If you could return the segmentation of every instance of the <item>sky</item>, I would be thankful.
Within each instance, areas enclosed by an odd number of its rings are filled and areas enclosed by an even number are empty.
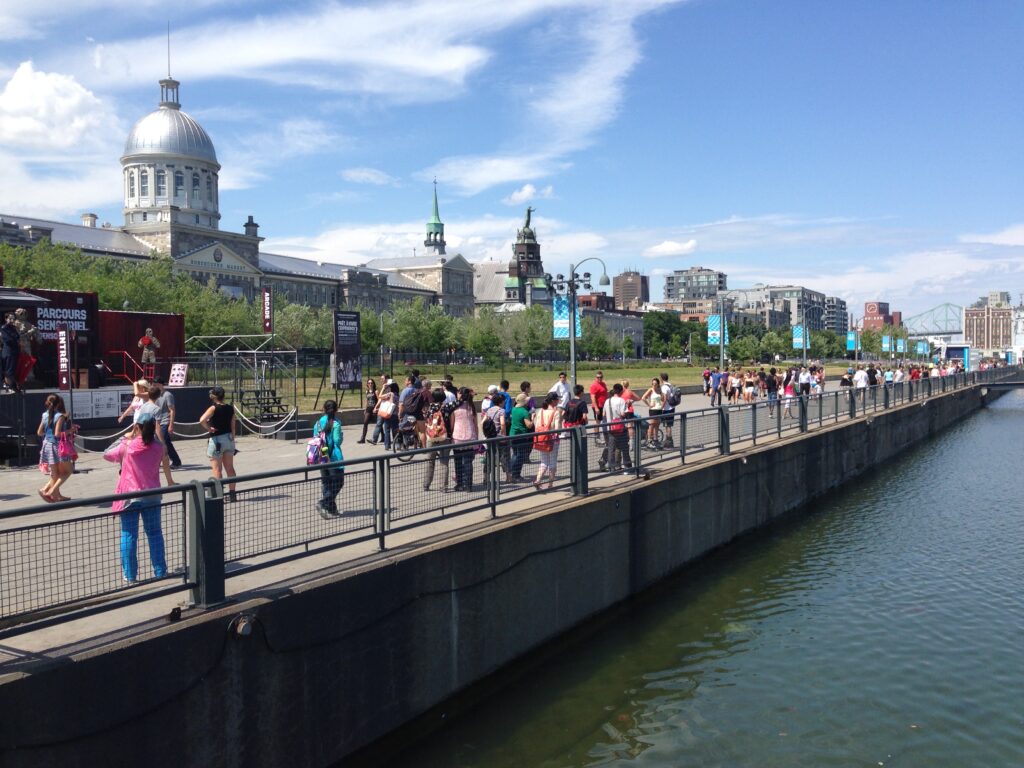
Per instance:
[[[211,134],[221,166],[221,229],[238,232],[250,213],[261,226],[264,250],[348,264],[421,252],[435,181],[449,250],[471,260],[506,259],[529,204],[546,269],[554,274],[593,256],[603,260],[611,276],[629,267],[651,276],[652,299],[661,300],[664,273],[699,265],[727,272],[729,287],[795,283],[845,298],[856,316],[868,300],[883,300],[908,317],[943,303],[968,304],[992,290],[1024,293],[1024,70],[1020,58],[1024,5],[1018,0],[864,0],[858,3],[811,0],[411,0],[400,2],[201,0],[171,4],[154,0],[4,0],[0,5],[0,212],[75,222],[88,210],[117,225],[123,223],[119,158],[131,125],[158,106],[158,80],[167,74],[167,23],[171,30],[170,71],[180,82],[181,106]],[[591,261],[580,270],[601,273]]]

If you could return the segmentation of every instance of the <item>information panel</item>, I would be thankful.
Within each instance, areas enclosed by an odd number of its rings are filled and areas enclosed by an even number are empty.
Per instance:
[[[361,359],[360,314],[355,312],[334,311],[334,342],[336,381],[336,388],[340,390],[361,390]]]

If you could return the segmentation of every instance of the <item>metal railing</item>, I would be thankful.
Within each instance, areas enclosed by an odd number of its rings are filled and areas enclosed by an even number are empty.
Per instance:
[[[234,477],[235,493],[214,479],[147,491],[35,506],[0,513],[0,635],[20,631],[19,625],[64,621],[71,610],[77,615],[188,588],[194,605],[209,606],[224,601],[227,577],[340,547],[373,541],[384,550],[389,536],[444,519],[484,510],[494,517],[511,501],[534,497],[538,492],[529,481],[540,465],[533,438],[542,433],[556,438],[554,489],[586,496],[592,483],[614,472],[639,477],[697,459],[729,454],[733,449],[816,429],[922,399],[1015,375],[1018,369],[1004,369],[880,385],[864,389],[845,388],[812,395],[631,418],[615,424],[590,424],[548,432],[462,442],[312,467],[304,466]],[[123,515],[101,509],[119,499],[160,498],[159,528],[163,531],[167,570],[154,573],[143,525],[138,530],[138,571],[133,582],[125,582],[120,549]],[[321,502],[337,505],[338,515],[321,514]]]

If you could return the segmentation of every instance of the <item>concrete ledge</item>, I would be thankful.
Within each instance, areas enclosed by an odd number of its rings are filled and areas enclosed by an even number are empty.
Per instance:
[[[701,463],[673,469],[647,481],[552,508],[504,517],[486,525],[408,547],[352,567],[74,656],[64,663],[41,663],[0,679],[0,749],[7,766],[91,766],[111,763],[156,766],[326,766],[378,738],[584,620],[645,589],[701,555],[809,502],[980,408],[985,403],[978,386]],[[250,622],[247,636],[237,634],[232,621],[243,613]]]

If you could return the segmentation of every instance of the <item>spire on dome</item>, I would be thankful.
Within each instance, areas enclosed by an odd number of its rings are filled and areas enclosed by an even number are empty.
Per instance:
[[[440,255],[445,255],[444,225],[440,218],[437,195],[437,183],[435,178],[434,183],[432,215],[426,226],[426,237],[424,244],[428,250]]]

